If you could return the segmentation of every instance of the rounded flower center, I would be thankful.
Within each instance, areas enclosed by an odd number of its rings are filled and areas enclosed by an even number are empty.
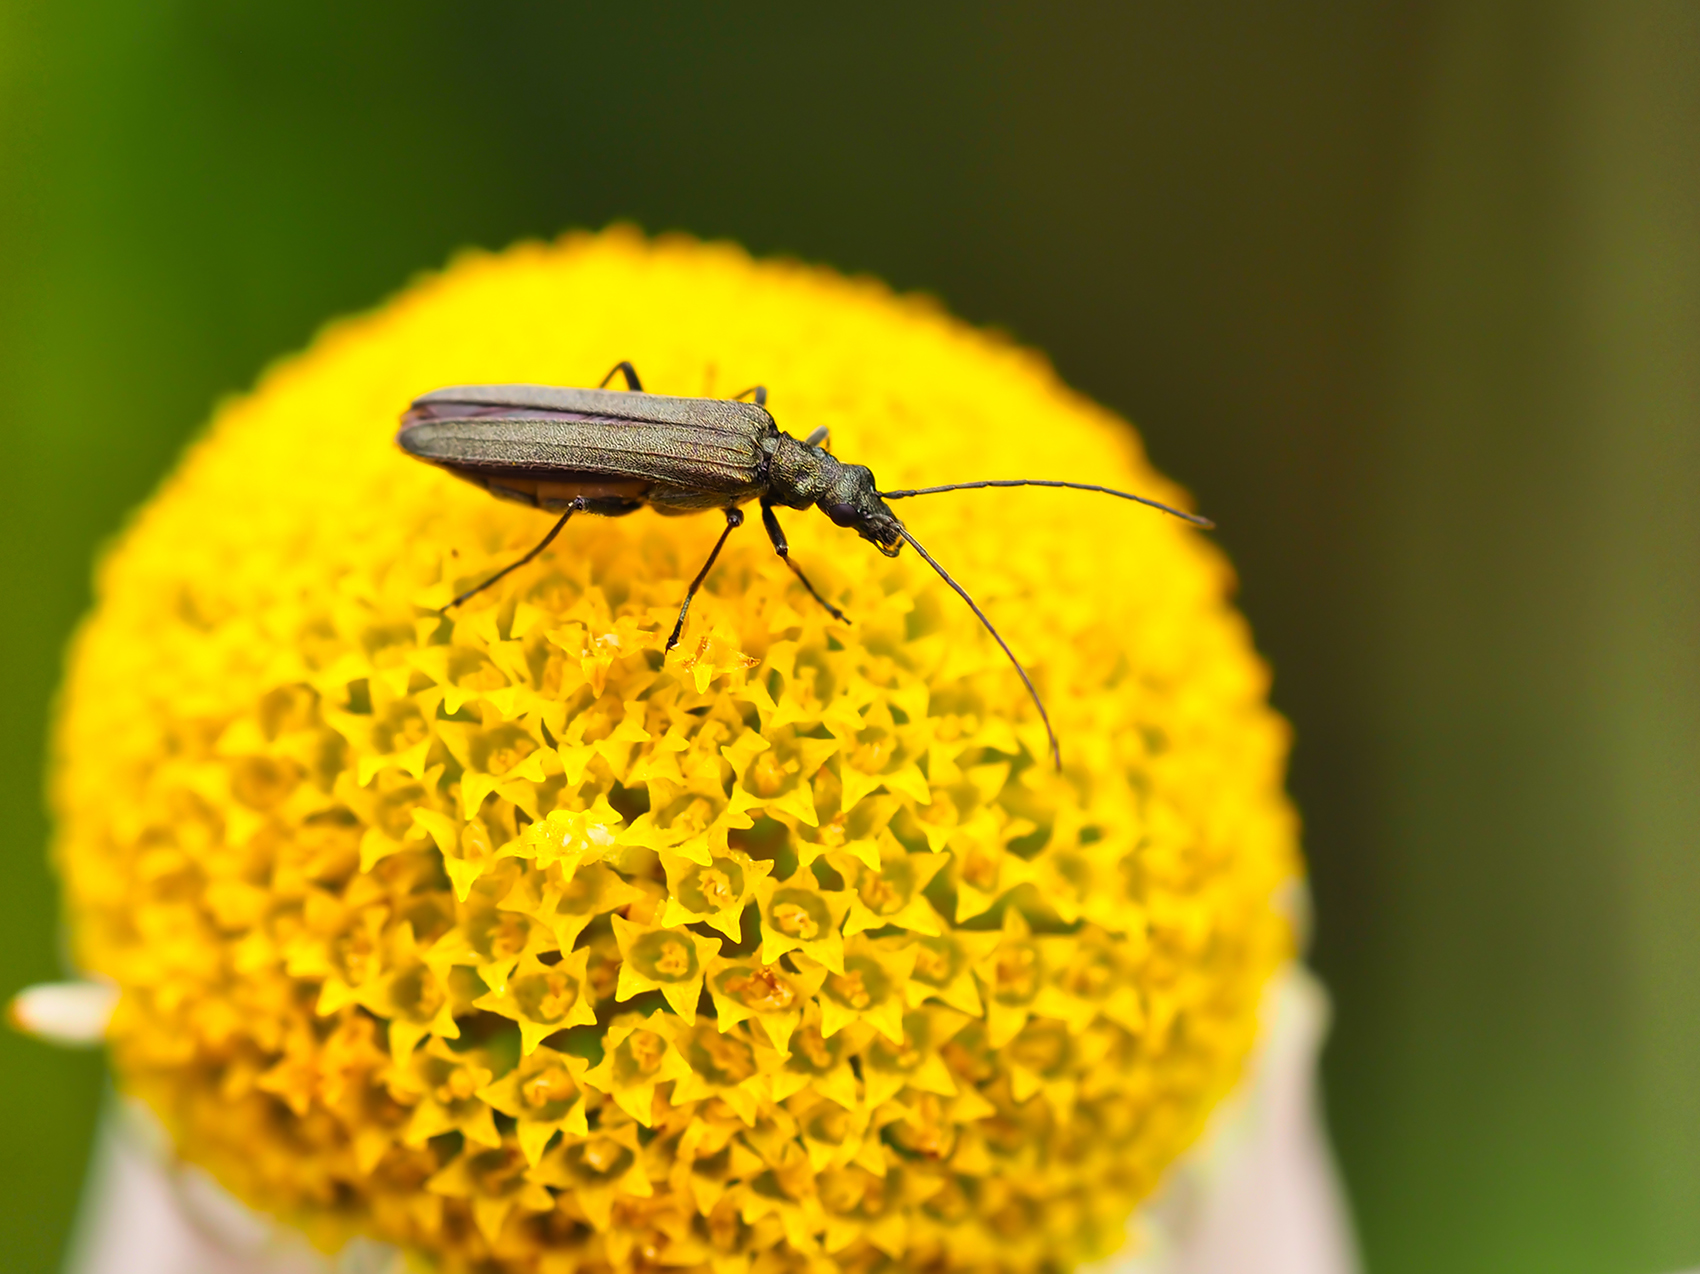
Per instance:
[[[374,313],[336,326],[219,415],[101,564],[98,603],[73,646],[54,739],[56,846],[77,962],[120,988],[109,1039],[116,1082],[159,1111],[180,1153],[268,1213],[400,1244],[420,1269],[635,1274],[666,1268],[1044,1274],[1102,1256],[1239,1075],[1257,1034],[1260,990],[1293,947],[1280,898],[1297,871],[1294,821],[1279,788],[1285,729],[1262,700],[1267,677],[1227,596],[1230,572],[1206,537],[1149,510],[1084,492],[945,492],[893,504],[1023,659],[1058,729],[1060,772],[1026,688],[963,599],[905,542],[893,557],[784,494],[843,463],[889,492],[981,478],[1073,477],[1174,501],[1127,427],[1063,387],[1043,361],[861,280],[618,231],[464,259]],[[478,462],[422,465],[407,414]],[[696,591],[676,645],[667,640],[732,504],[745,513]],[[645,389],[590,387],[628,354]],[[783,561],[756,520],[778,521],[789,546]],[[766,405],[729,395],[761,382]]]

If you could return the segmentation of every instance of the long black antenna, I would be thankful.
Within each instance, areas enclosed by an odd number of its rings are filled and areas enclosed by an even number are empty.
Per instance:
[[[1060,774],[1062,767],[1059,743],[1043,703],[1029,676],[1008,645],[968,593],[927,551],[906,528],[899,525],[897,529],[902,537],[965,602],[1002,649],[1021,678],[1038,710],[1046,730],[1055,767]]]
[[[1020,487],[1027,486],[1062,488],[1102,493],[1146,505],[1204,528],[1214,528],[1215,524],[1210,519],[1180,510],[1149,498],[1099,485],[1067,481],[1049,480],[1008,479],[971,481],[917,489],[878,492],[881,497],[888,500],[967,489]]]

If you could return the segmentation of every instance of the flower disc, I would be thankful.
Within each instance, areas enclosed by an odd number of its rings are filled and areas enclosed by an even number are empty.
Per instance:
[[[752,523],[732,536],[672,653],[663,649],[685,590],[723,525],[718,517],[575,517],[541,558],[445,617],[444,603],[531,547],[550,521],[405,457],[392,441],[412,397],[443,385],[517,381],[589,386],[626,358],[656,393],[723,397],[762,381],[779,426],[798,436],[829,426],[833,451],[895,489],[979,478],[1073,477],[1173,500],[1124,423],[1065,389],[1039,358],[872,284],[707,245],[614,232],[464,259],[370,315],[338,324],[219,415],[102,564],[96,609],[76,640],[56,738],[57,851],[78,959],[122,990],[109,1033],[117,1079],[159,1114],[179,1150],[246,1200],[332,1245],[356,1232],[392,1240],[450,1269],[566,1271],[661,1265],[729,1274],[797,1268],[1057,1269],[1116,1248],[1128,1216],[1234,1083],[1254,1039],[1260,991],[1294,944],[1280,903],[1298,868],[1294,820],[1280,790],[1286,742],[1217,550],[1178,521],[1104,496],[1045,490],[956,492],[897,506],[917,538],[969,588],[1034,676],[1063,744],[1060,775],[1021,681],[967,608],[910,550],[893,560],[812,510],[784,515],[794,557],[848,622],[816,605]]]

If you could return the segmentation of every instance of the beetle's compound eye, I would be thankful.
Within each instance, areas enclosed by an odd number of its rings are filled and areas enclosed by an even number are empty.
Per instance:
[[[826,504],[821,506],[823,512],[837,525],[844,527],[855,526],[859,519],[859,511],[855,506],[849,503],[842,502]]]

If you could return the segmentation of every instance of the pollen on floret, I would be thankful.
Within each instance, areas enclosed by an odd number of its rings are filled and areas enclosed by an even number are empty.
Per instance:
[[[1287,732],[1265,703],[1267,677],[1228,598],[1229,569],[1195,532],[1118,502],[1054,491],[950,494],[905,505],[909,525],[978,597],[1035,676],[1066,749],[1059,775],[1026,691],[970,613],[910,552],[891,560],[813,512],[787,516],[792,553],[849,621],[828,616],[754,530],[734,535],[672,652],[664,649],[684,589],[720,528],[713,518],[575,519],[539,561],[446,615],[444,603],[536,542],[545,521],[407,459],[390,440],[409,400],[440,385],[513,381],[587,385],[627,358],[656,392],[720,396],[760,381],[779,424],[799,436],[828,425],[838,455],[869,465],[887,487],[1004,476],[1085,477],[1164,496],[1127,426],[1066,390],[1039,359],[872,285],[711,245],[618,232],[467,257],[371,314],[341,323],[227,407],[101,564],[97,607],[77,637],[56,736],[57,857],[79,963],[120,990],[108,1034],[117,1081],[158,1113],[181,1152],[254,1206],[300,1225],[327,1247],[362,1232],[425,1254],[446,1269],[549,1271],[665,1265],[725,1274],[886,1266],[1048,1271],[1105,1253],[1235,1080],[1256,1036],[1260,994],[1295,942],[1279,900],[1299,869],[1294,819],[1281,791]]]

